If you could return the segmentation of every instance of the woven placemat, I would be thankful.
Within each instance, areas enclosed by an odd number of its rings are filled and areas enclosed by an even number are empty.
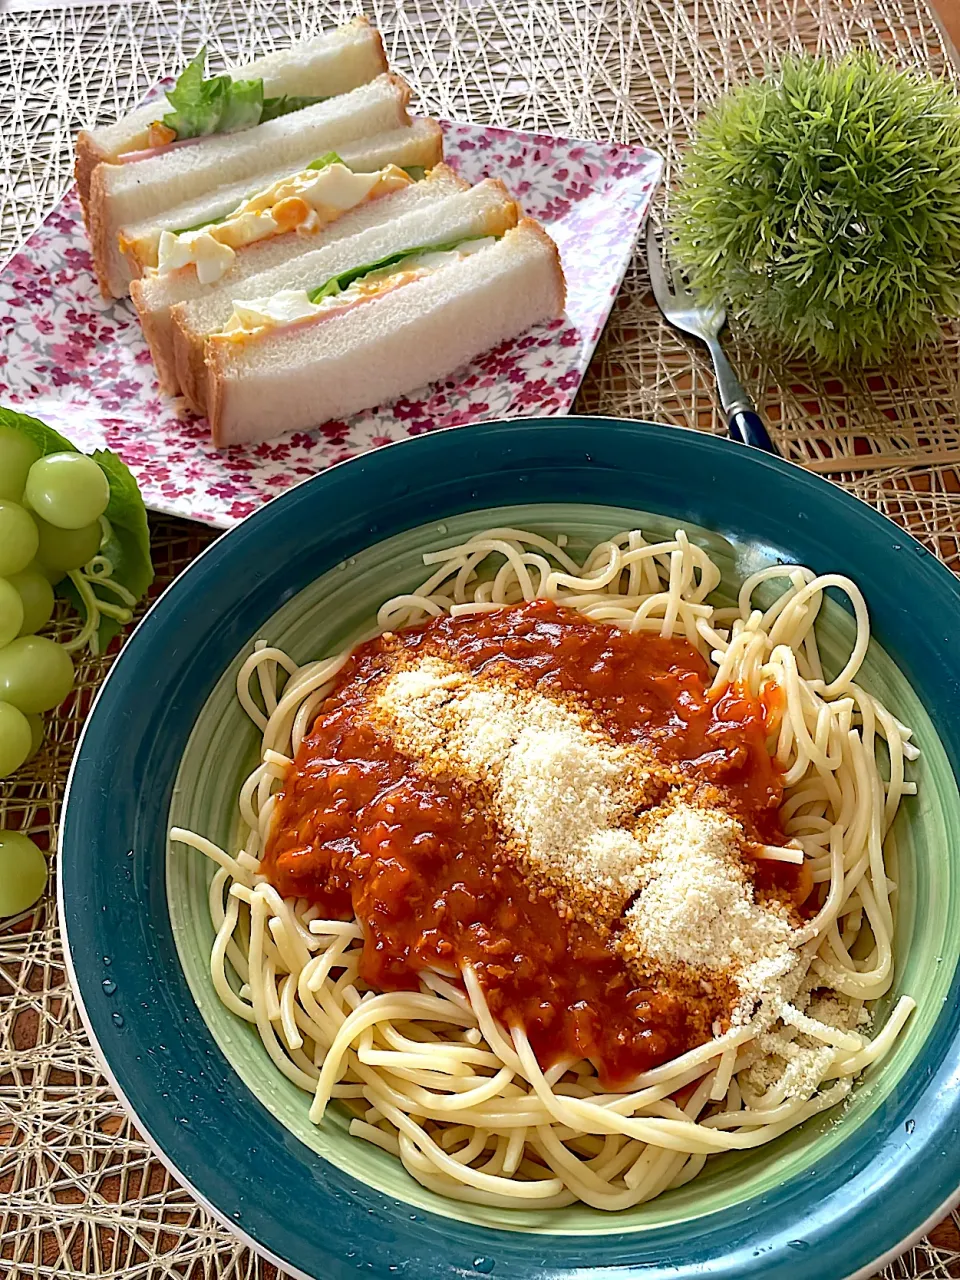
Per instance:
[[[411,82],[421,107],[433,114],[521,128],[644,143],[666,156],[668,184],[698,115],[729,84],[793,49],[841,51],[867,42],[903,63],[955,75],[936,24],[922,0],[815,0],[803,14],[797,0],[518,0],[470,0],[437,4],[400,0],[361,6],[384,33],[391,62]],[[219,1226],[179,1187],[138,1138],[97,1068],[66,982],[54,902],[49,894],[36,910],[0,929],[0,1277],[15,1279],[76,1276],[265,1278],[277,1274]],[[244,59],[358,11],[360,6],[296,0],[199,0],[184,14],[176,0],[50,7],[33,0],[10,0],[0,25],[0,257],[12,253],[69,185],[73,135],[81,124],[112,119],[207,41],[213,58]],[[952,568],[960,571],[957,528],[960,499],[960,327],[950,327],[938,343],[907,364],[842,379],[823,376],[731,334],[730,353],[770,423],[781,452],[823,472],[903,524]],[[578,400],[579,411],[648,418],[722,433],[710,370],[699,354],[663,325],[650,297],[645,267],[639,256],[632,266]],[[77,698],[50,719],[45,749],[15,780],[0,784],[0,824],[27,829],[49,848],[53,842],[65,778],[84,713],[111,660],[111,654],[81,663]],[[955,1214],[884,1273],[888,1277],[936,1280],[960,1276],[960,1221]],[[214,535],[182,521],[152,520],[159,589],[190,562]],[[76,624],[64,614],[56,626],[67,631]]]

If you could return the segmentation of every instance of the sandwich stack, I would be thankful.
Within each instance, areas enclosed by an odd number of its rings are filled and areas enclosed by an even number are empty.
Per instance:
[[[361,17],[331,32],[250,63],[239,71],[206,79],[203,49],[161,103],[139,108],[115,124],[78,135],[76,179],[101,290],[107,299],[132,296],[163,388],[208,418],[215,445],[243,444],[314,426],[388,401],[449,374],[487,349],[563,312],[565,289],[557,248],[539,225],[525,217],[500,180],[487,179],[471,188],[442,162],[442,135],[437,122],[409,115],[409,87],[388,69],[379,34]]]

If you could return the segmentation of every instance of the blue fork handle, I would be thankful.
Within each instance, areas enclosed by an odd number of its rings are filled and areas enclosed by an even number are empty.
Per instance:
[[[762,420],[756,412],[750,409],[733,408],[728,415],[728,430],[730,438],[737,441],[771,453],[777,452]]]
[[[728,433],[732,439],[773,454],[777,452],[761,419],[755,410],[752,401],[741,384],[718,339],[714,337],[704,339],[711,355],[717,380],[717,387],[721,404],[727,415]]]

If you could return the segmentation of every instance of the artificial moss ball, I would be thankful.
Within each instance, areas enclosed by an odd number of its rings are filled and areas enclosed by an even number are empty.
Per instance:
[[[960,315],[960,99],[947,83],[916,73],[900,71],[868,51],[858,51],[838,61],[808,57],[786,60],[779,69],[729,92],[703,120],[686,160],[671,216],[678,254],[691,279],[709,301],[726,305],[762,337],[778,342],[828,367],[875,362],[936,335],[944,318]]]

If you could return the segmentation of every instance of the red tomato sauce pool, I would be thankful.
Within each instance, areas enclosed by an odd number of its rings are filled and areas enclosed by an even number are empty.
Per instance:
[[[751,839],[784,844],[778,817],[783,782],[767,751],[766,709],[747,691],[733,686],[711,696],[707,664],[687,642],[594,622],[550,602],[538,601],[459,619],[443,616],[357,647],[301,746],[278,800],[263,869],[283,896],[304,897],[330,917],[360,920],[365,936],[360,976],[375,989],[417,989],[420,971],[429,968],[458,978],[463,962],[473,965],[492,1011],[504,1026],[521,1023],[542,1067],[568,1057],[593,1059],[606,1085],[624,1081],[709,1039],[717,1007],[665,983],[640,984],[606,939],[582,922],[566,920],[498,852],[499,832],[458,783],[428,778],[368,722],[369,687],[394,668],[397,654],[445,656],[476,673],[492,663],[510,663],[513,678],[532,688],[586,704],[616,742],[641,743],[665,764],[675,765],[692,781],[714,784]],[[810,892],[799,867],[767,860],[756,865],[755,885],[799,904]]]

